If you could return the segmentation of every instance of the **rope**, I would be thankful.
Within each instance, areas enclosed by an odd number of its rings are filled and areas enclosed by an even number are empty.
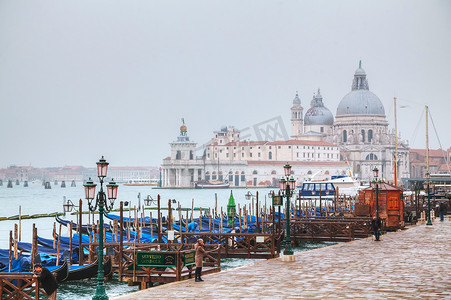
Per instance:
[[[429,114],[434,130],[435,133],[439,143],[440,149],[443,149],[441,142],[436,129],[435,124],[432,117],[430,110],[429,109]],[[445,151],[442,151],[442,154],[448,170],[448,173],[451,173],[450,168],[447,157],[445,157]]]

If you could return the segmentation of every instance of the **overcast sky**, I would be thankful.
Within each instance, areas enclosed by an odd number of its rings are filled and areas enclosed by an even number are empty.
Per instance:
[[[394,128],[393,97],[398,97],[398,127],[402,137],[408,140],[411,148],[425,148],[425,125],[424,106],[428,104],[443,148],[451,147],[450,117],[451,113],[451,1],[242,1],[147,1],[38,1],[0,0],[0,123],[1,127],[0,168],[12,165],[54,166],[77,165],[92,167],[101,155],[115,166],[158,166],[170,152],[169,143],[176,139],[183,117],[191,140],[201,143],[209,142],[213,131],[227,124],[242,129],[278,117],[282,118],[289,133],[290,106],[297,90],[305,111],[309,108],[313,93],[320,87],[324,102],[334,115],[341,99],[350,91],[354,73],[361,59],[371,89],[383,102],[390,128]],[[439,144],[430,121],[430,148],[438,148]]]

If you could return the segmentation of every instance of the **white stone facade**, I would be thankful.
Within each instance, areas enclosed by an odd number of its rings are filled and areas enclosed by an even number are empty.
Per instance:
[[[388,130],[388,123],[382,103],[376,95],[369,91],[369,87],[365,72],[360,65],[355,74],[351,92],[344,96],[337,109],[335,120],[332,114],[324,105],[319,89],[312,99],[310,108],[304,116],[300,98],[297,92],[290,109],[291,117],[291,141],[240,141],[240,132],[231,127],[225,127],[213,133],[212,141],[206,147],[202,157],[195,157],[196,143],[191,142],[181,127],[181,133],[176,142],[171,143],[171,156],[164,160],[162,166],[163,187],[193,187],[196,181],[213,180],[228,181],[232,187],[259,186],[273,185],[283,176],[283,166],[286,162],[291,163],[294,177],[299,183],[315,175],[315,179],[327,179],[334,175],[351,173],[359,179],[366,181],[372,180],[372,171],[375,166],[380,170],[380,177],[390,181],[394,180],[395,133]],[[398,138],[398,179],[410,177],[409,170],[409,148],[407,142]]]
[[[287,161],[292,165],[293,176],[299,183],[314,176],[318,179],[326,179],[333,175],[347,174],[347,167],[345,163],[340,161],[340,154],[338,146],[322,141],[313,141],[295,140],[270,142],[266,141],[239,141],[239,133],[232,127],[225,127],[213,134],[212,143],[206,146],[204,155],[200,157],[195,157],[190,154],[196,149],[196,143],[190,142],[187,136],[179,137],[176,142],[171,143],[171,156],[163,160],[162,168],[162,187],[171,188],[187,188],[194,187],[195,181],[213,180],[228,181],[231,187],[274,186],[283,175],[283,167]]]

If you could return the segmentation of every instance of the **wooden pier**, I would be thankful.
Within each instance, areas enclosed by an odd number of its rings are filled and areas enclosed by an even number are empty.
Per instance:
[[[42,296],[48,297],[44,290],[40,288],[39,281],[34,277],[32,273],[0,273],[0,284],[1,298],[2,300],[17,299],[42,299]]]
[[[169,285],[155,287],[117,297],[113,300],[150,299],[197,299],[201,297],[205,299],[240,299],[244,298],[261,299],[433,299],[451,299],[450,283],[451,279],[449,255],[451,248],[448,238],[451,234],[451,222],[447,220],[443,222],[435,221],[432,229],[428,229],[425,225],[418,225],[402,231],[387,233],[379,243],[369,238],[308,251],[296,253],[296,260],[292,262],[284,262],[280,259],[272,259],[209,275],[203,276],[204,282],[184,281]]]

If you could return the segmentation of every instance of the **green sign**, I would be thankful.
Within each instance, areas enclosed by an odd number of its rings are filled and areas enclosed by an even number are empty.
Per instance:
[[[273,206],[282,206],[283,204],[283,197],[279,195],[273,195],[272,198],[272,202]]]
[[[152,267],[176,267],[176,253],[172,252],[138,252],[137,255],[136,259],[137,263],[137,266]]]
[[[194,265],[195,263],[195,250],[191,250],[193,251],[185,252],[183,254],[183,259],[185,266]]]

